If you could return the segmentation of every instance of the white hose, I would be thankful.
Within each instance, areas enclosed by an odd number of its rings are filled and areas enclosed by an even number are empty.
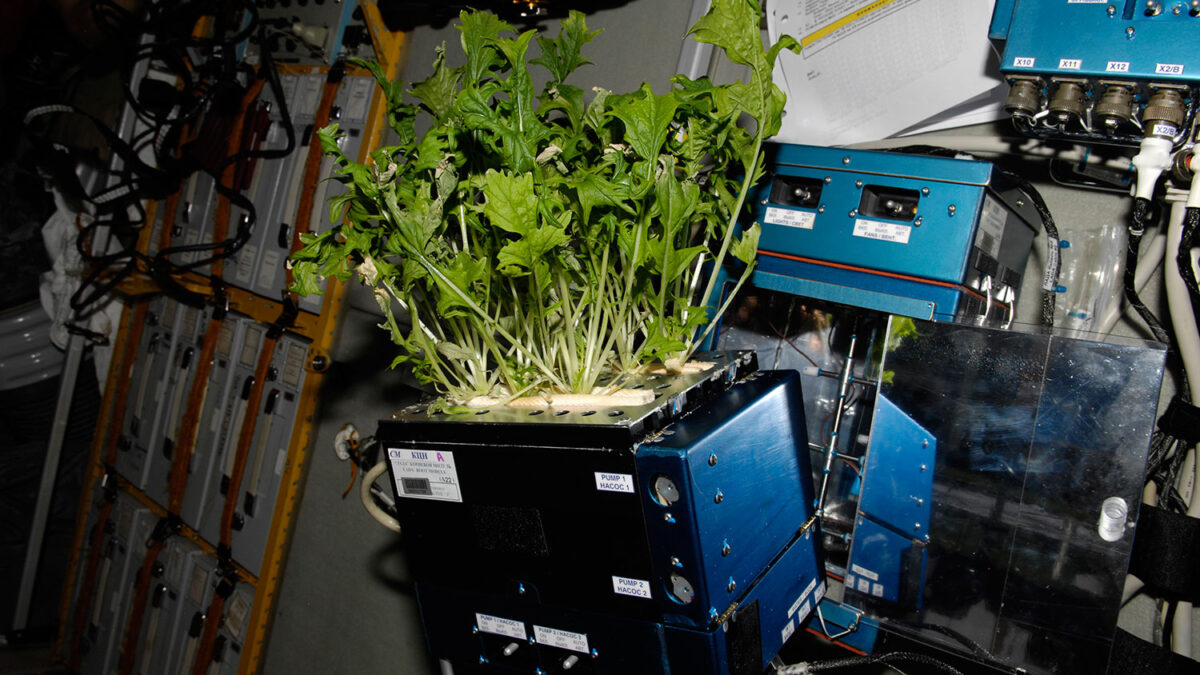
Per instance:
[[[371,488],[377,479],[387,471],[387,461],[380,461],[364,475],[360,488],[360,495],[362,503],[368,514],[385,527],[397,533],[401,533],[401,526],[398,520],[388,514],[375,504],[371,492]]]

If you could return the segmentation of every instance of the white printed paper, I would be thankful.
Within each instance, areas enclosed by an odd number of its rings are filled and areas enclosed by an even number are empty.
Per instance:
[[[588,654],[589,650],[587,635],[538,625],[534,625],[534,632],[536,641],[541,644],[577,652]]]
[[[855,221],[853,232],[854,236],[904,244],[908,244],[912,229],[909,225],[864,219],[860,218]]]
[[[858,575],[867,578],[873,581],[878,581],[879,578],[878,574],[857,564],[852,564],[850,569]]]
[[[827,146],[852,144],[935,127],[1000,119],[1007,85],[987,73],[996,61],[988,38],[993,2],[947,2],[943,0],[773,0],[767,4],[767,27],[771,43],[787,33],[803,45],[800,55],[784,49],[778,57],[772,79],[788,95],[783,126],[775,141]]]
[[[617,594],[647,599],[651,599],[651,591],[649,582],[645,580],[626,578],[612,575],[613,590]]]
[[[389,448],[388,455],[395,478],[398,494],[403,497],[445,501],[462,502],[461,490],[452,452],[446,451]]]
[[[613,492],[630,493],[635,493],[632,475],[628,474],[617,473],[595,472],[595,481],[597,490]]]
[[[527,639],[528,635],[523,622],[479,613],[475,613],[477,626],[481,632],[514,638],[523,641]]]
[[[788,209],[776,207],[767,207],[763,221],[768,224],[778,225],[806,229],[813,229],[816,215],[814,212]]]

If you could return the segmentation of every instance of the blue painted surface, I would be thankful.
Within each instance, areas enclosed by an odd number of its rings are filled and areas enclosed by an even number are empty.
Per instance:
[[[1010,76],[1034,73],[1072,77],[1147,80],[1184,84],[1200,81],[1200,53],[1194,48],[1200,35],[1200,17],[1189,16],[1185,2],[1182,13],[1176,15],[1170,10],[1174,3],[1164,2],[1164,11],[1156,16],[1145,16],[1145,2],[1117,3],[1078,3],[1016,0],[1001,67],[1002,72]],[[1128,70],[1116,72],[1109,70],[1109,62],[1127,62]],[[1080,61],[1077,68],[1061,68],[1063,59]],[[1034,59],[1031,65],[1018,68],[1017,63],[1030,63],[1016,59]],[[1163,71],[1159,63],[1182,67]],[[1111,17],[1107,10],[1109,4],[1117,8]],[[1133,28],[1133,38],[1126,32]]]
[[[636,461],[654,570],[658,587],[667,590],[671,574],[679,574],[690,581],[696,595],[690,604],[679,604],[666,591],[658,595],[666,623],[702,629],[710,627],[712,610],[719,614],[734,601],[740,600],[757,577],[792,539],[813,511],[811,473],[799,376],[795,372],[762,374],[757,381],[730,390],[720,399],[671,426],[666,434],[639,449]],[[679,488],[679,502],[663,506],[651,492],[656,478],[667,475]]]
[[[887,524],[914,539],[924,539],[929,533],[933,479],[937,445],[937,438],[902,411],[884,395],[880,395],[877,401],[863,479],[862,497],[859,503],[859,513]]]
[[[873,651],[878,634],[878,622],[866,615],[860,610],[825,597],[820,603],[820,616],[815,611],[807,621],[806,628],[826,637],[835,636],[850,628],[854,629],[837,638],[836,642],[866,653]]]

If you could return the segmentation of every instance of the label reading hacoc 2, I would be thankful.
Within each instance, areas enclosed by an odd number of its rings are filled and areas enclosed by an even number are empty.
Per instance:
[[[647,599],[651,599],[651,591],[649,582],[645,580],[626,578],[614,575],[612,578],[614,592],[617,594]]]
[[[446,451],[389,448],[388,455],[396,482],[398,494],[403,497],[444,501],[462,502],[461,490],[452,452]]]

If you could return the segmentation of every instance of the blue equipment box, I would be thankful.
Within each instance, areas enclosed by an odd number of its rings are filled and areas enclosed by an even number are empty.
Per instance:
[[[988,162],[931,156],[782,144],[767,147],[767,164],[770,181],[756,192],[754,219],[762,225],[758,266],[752,281],[758,287],[916,318],[946,321],[972,319],[998,324],[1011,320],[1038,220],[1030,202]]]
[[[413,408],[380,423],[379,436],[388,455],[399,513],[431,651],[464,671],[544,673],[761,673],[788,637],[798,629],[824,593],[823,565],[818,549],[819,529],[813,516],[813,489],[799,377],[793,370],[752,373],[753,357],[718,359],[710,371],[683,376],[646,375],[626,386],[645,387],[660,394],[653,403],[614,410],[518,411],[497,408],[470,415],[439,415]]]
[[[997,4],[989,37],[1005,41],[1001,69],[1012,88],[1006,107],[1013,114],[1016,125],[1029,135],[1135,145],[1149,132],[1183,142],[1194,120],[1200,79],[1200,56],[1194,47],[1200,26],[1200,14],[1187,2],[1128,0],[1121,2],[1050,2],[1035,0],[1008,0]]]

